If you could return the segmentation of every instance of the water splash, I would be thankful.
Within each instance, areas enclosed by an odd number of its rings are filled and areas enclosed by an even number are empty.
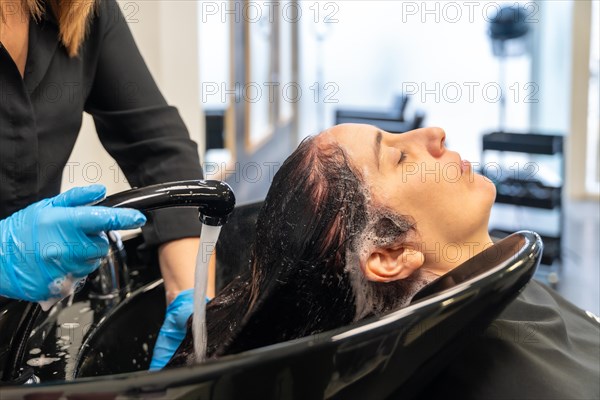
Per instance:
[[[192,329],[194,340],[194,350],[196,362],[201,362],[205,360],[206,356],[207,339],[206,322],[206,295],[208,276],[208,269],[209,261],[214,251],[215,247],[221,228],[220,226],[213,226],[202,224],[202,233],[196,262],[194,295],[194,311],[192,321]]]

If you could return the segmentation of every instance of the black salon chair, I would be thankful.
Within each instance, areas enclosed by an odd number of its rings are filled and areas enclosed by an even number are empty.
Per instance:
[[[405,120],[404,116],[405,110],[409,100],[408,95],[401,94],[394,97],[393,103],[389,110],[382,111],[353,109],[340,109],[336,110],[336,120],[353,119],[386,120],[399,121],[403,121]]]
[[[425,119],[425,113],[420,110],[416,111],[414,117],[411,119],[405,117],[405,112],[409,99],[407,95],[402,94],[396,96],[390,109],[386,110],[336,109],[335,118],[335,124],[349,123],[370,124],[392,133],[402,133],[422,127]]]
[[[150,282],[135,291],[100,321],[90,325],[71,364],[62,364],[68,375],[53,381],[51,373],[40,379],[41,371],[58,364],[35,368],[28,384],[17,378],[3,382],[2,399],[26,398],[85,398],[100,393],[107,398],[118,398],[279,399],[285,398],[298,399],[336,398],[345,399],[383,399],[393,394],[402,398],[413,397],[477,335],[484,329],[519,292],[532,276],[541,256],[542,244],[538,235],[531,232],[519,232],[508,237],[422,289],[414,298],[411,305],[381,317],[373,318],[328,332],[220,358],[193,366],[148,373],[149,354],[164,316],[164,291],[161,280]],[[253,238],[253,226],[261,203],[237,206],[223,229],[218,244],[218,286],[222,287],[242,269],[248,267],[249,245]],[[59,324],[64,312],[75,306],[63,303],[60,309],[43,317],[37,306],[28,305],[28,311],[19,318],[14,331],[1,333],[12,337],[9,364],[15,366],[15,376],[28,367],[27,361],[40,344],[31,342],[32,332],[43,330],[57,335],[47,324]],[[0,312],[0,327],[5,328],[1,321],[7,314]]]

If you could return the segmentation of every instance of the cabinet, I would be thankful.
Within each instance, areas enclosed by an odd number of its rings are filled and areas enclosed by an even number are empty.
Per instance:
[[[545,210],[556,220],[551,228],[543,231],[536,227],[520,224],[519,229],[531,229],[540,233],[544,243],[544,250],[541,264],[552,265],[554,261],[561,259],[562,235],[564,223],[562,204],[562,192],[564,177],[563,136],[531,133],[492,132],[484,135],[482,141],[482,163],[480,171],[496,185],[496,203]],[[512,232],[511,228],[498,226],[490,228],[491,237],[501,238]],[[497,156],[490,162],[491,152]],[[555,275],[548,280],[555,280],[559,277]]]

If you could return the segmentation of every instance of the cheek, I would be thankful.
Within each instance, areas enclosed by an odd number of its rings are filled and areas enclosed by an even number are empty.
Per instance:
[[[443,164],[440,168],[440,176],[441,180],[447,183],[454,184],[459,184],[463,180],[464,176],[461,165],[455,162],[448,162],[450,163]]]
[[[410,177],[403,186],[403,190],[406,201],[419,208],[441,205],[446,201],[451,201],[458,193],[458,188],[456,184],[452,184],[445,180],[440,175],[422,176],[418,176]]]
[[[455,208],[457,204],[464,203],[470,191],[464,184],[463,180],[457,179],[456,172],[452,168],[433,170],[429,173],[423,170],[409,169],[408,167],[404,170],[400,170],[396,173],[383,177],[365,174],[365,179],[368,183],[374,201],[389,207],[398,212],[405,215],[417,216],[425,212],[429,215],[442,211],[448,206]]]

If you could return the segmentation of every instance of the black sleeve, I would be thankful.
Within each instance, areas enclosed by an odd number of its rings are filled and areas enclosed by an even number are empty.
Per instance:
[[[532,280],[523,291],[488,328],[482,336],[474,342],[436,378],[420,398],[502,399],[600,399],[600,324],[597,317],[576,307],[550,288]]]
[[[107,151],[119,164],[132,187],[138,187],[165,182],[192,179],[202,179],[202,172],[197,151],[197,145],[190,138],[187,130],[177,110],[167,104],[152,77],[135,43],[121,11],[114,0],[102,0],[91,33],[97,36],[93,47],[97,46],[97,61],[95,65],[95,76],[86,104],[86,111],[93,116],[99,137]],[[147,244],[154,245],[183,237],[200,236],[200,227],[197,211],[192,209],[168,209],[153,212],[143,232]]]

